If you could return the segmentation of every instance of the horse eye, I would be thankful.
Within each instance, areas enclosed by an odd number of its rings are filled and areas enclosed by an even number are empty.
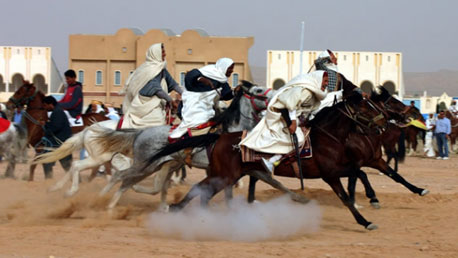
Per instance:
[[[259,94],[262,93],[263,90],[261,89],[257,89],[256,92],[257,93]]]

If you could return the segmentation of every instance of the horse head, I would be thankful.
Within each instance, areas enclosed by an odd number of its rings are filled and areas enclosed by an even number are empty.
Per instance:
[[[38,89],[32,84],[24,80],[24,84],[11,96],[6,104],[7,109],[9,110],[13,110],[14,108],[21,107],[25,105],[27,105],[34,99],[38,92]]]
[[[363,128],[370,129],[383,129],[386,127],[387,119],[387,113],[382,110],[371,100],[362,98],[361,94],[355,93],[345,99],[344,104],[345,109],[350,118],[356,122],[356,124]]]
[[[266,110],[268,103],[274,94],[271,89],[254,85],[250,82],[242,80],[240,85],[237,86],[234,95],[235,95],[229,107],[221,114],[214,118],[214,121],[219,124],[223,124],[224,131],[239,131],[247,129],[252,129],[262,117],[261,112]]]
[[[393,119],[399,122],[407,123],[415,110],[412,110],[402,102],[396,98],[391,95],[383,86],[377,86],[378,92],[373,91],[371,95],[370,99],[379,105],[388,115],[387,119]],[[417,109],[417,113],[419,113],[418,111]]]

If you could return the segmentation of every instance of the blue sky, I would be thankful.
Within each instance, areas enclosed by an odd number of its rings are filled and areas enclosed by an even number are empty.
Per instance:
[[[196,0],[192,1],[178,0],[157,1],[153,0],[133,0],[121,2],[102,0],[80,0],[76,1],[58,0],[13,0],[1,0],[2,10],[0,17],[0,45],[52,46],[53,56],[61,72],[68,67],[68,35],[73,34],[112,34],[123,27],[136,27],[146,31],[155,28],[167,28],[179,34],[188,29],[200,28],[206,30],[210,35],[227,36],[253,36],[256,40],[250,51],[250,65],[265,66],[267,50],[290,50],[299,49],[301,21],[305,21],[306,28],[304,49],[319,50],[328,48],[343,51],[384,51],[403,52],[405,72],[425,72],[443,69],[458,70],[458,53],[457,49],[458,27],[458,1],[444,0],[435,1],[421,0],[414,1],[392,0],[354,0],[340,1],[334,0],[322,1],[286,0],[282,1],[260,0],[234,0],[230,1],[206,0]]]

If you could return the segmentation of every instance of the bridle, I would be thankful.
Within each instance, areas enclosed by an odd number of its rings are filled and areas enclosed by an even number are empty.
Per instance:
[[[242,89],[243,91],[243,96],[249,100],[251,104],[251,105],[255,112],[252,112],[253,120],[254,118],[255,122],[258,122],[262,119],[259,115],[259,113],[265,110],[268,105],[269,101],[267,95],[271,90],[271,88],[269,88],[261,95],[255,95],[244,89]],[[264,108],[257,105],[255,100],[261,100],[265,104]]]
[[[24,97],[17,99],[13,97],[13,96],[9,98],[9,102],[10,101],[17,107],[23,106],[26,105],[28,106],[31,101],[35,98],[38,92],[38,88],[36,87],[34,87],[35,89],[34,93],[32,95],[25,97]],[[28,87],[27,91],[25,95],[26,95],[29,93],[30,89],[30,87]]]
[[[364,133],[364,129],[370,130],[375,128],[379,132],[384,130],[386,126],[381,126],[376,123],[385,118],[384,112],[378,108],[371,100],[367,100],[368,106],[379,113],[373,117],[368,117],[363,114],[360,110],[356,110],[349,105],[345,100],[344,105],[345,110],[338,108],[339,111],[357,124],[360,132]]]

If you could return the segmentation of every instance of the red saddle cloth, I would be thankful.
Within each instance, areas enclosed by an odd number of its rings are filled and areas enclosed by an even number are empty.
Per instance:
[[[184,134],[184,135],[179,138],[171,138],[169,135],[168,140],[170,144],[171,144],[184,139],[205,134],[209,132],[210,130],[216,123],[212,121],[207,122],[199,125],[193,128],[188,129],[187,133]],[[180,125],[178,124],[172,126],[169,132],[170,133]]]
[[[2,133],[6,131],[10,127],[11,123],[9,120],[2,118],[0,118],[0,133]]]

